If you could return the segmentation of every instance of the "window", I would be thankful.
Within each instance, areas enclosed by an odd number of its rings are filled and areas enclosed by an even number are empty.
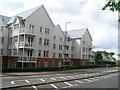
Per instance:
[[[56,36],[54,36],[54,40],[56,40]]]
[[[13,42],[18,42],[18,36],[14,36]]]
[[[87,47],[86,49],[86,53],[88,51]]]
[[[42,33],[42,27],[40,27],[40,33]]]
[[[83,55],[82,58],[85,59],[85,55]]]
[[[39,38],[39,45],[42,45],[42,38]]]
[[[59,58],[62,58],[62,53],[59,53]]]
[[[11,62],[11,67],[16,67],[16,62]]]
[[[83,41],[84,46],[85,45],[85,41]]]
[[[27,55],[28,56],[32,56],[32,50],[28,50]]]
[[[8,55],[11,55],[11,49],[8,50]]]
[[[45,33],[48,34],[49,33],[49,29],[47,28],[45,28]]]
[[[17,49],[13,49],[13,55],[17,55]]]
[[[65,46],[65,50],[69,50],[69,46]]]
[[[3,33],[3,30],[4,26],[1,26],[1,30]]]
[[[44,56],[45,57],[49,57],[49,51],[44,51],[43,57]]]
[[[44,45],[49,46],[49,39],[44,39]]]
[[[62,50],[62,45],[59,45],[59,50]]]
[[[4,44],[4,37],[2,37],[2,44]]]
[[[3,54],[3,50],[2,48],[0,54]]]
[[[56,44],[53,44],[53,49],[57,48],[56,47]]]
[[[34,25],[29,25],[30,32],[33,33],[34,29]]]
[[[53,52],[53,58],[57,57],[56,56],[55,52],[54,54]]]
[[[86,55],[86,60],[88,57],[88,55]]]
[[[38,51],[38,56],[41,57],[41,50]]]
[[[83,47],[83,52],[85,52],[85,47]]]

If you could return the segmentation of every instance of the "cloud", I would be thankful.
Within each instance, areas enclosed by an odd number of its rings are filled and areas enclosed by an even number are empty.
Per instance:
[[[103,50],[105,49],[113,51],[113,50],[116,52],[118,48],[118,27],[117,18],[118,20],[117,12],[112,12],[108,10],[103,11],[101,10],[104,5],[106,1],[104,0],[0,0],[0,3],[10,2],[13,3],[23,3],[23,7],[17,8],[14,10],[9,9],[2,6],[1,5],[0,12],[1,14],[8,15],[14,15],[21,12],[26,10],[43,4],[47,10],[51,18],[55,24],[58,24],[58,22],[63,30],[65,29],[65,22],[69,21],[72,23],[68,24],[67,30],[82,28],[88,28],[90,32],[93,39],[93,43],[96,48],[96,50],[103,49]]]

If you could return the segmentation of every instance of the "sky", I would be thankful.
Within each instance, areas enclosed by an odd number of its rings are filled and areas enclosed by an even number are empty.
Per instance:
[[[3,15],[8,16],[12,16],[24,11],[40,5],[44,5],[54,24],[60,24],[61,27],[64,32],[65,28],[65,23],[68,22],[72,22],[68,24],[67,25],[67,30],[70,30],[84,28],[88,28],[93,40],[94,49],[95,51],[100,50],[105,50],[109,52],[113,52],[118,53],[118,23],[117,21],[118,17],[118,13],[107,10],[103,11],[101,10],[104,5],[106,2],[106,0],[0,0],[0,14]]]

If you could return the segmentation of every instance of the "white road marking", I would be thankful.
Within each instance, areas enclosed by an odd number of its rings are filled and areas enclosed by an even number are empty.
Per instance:
[[[53,80],[57,80],[55,78],[51,78]]]
[[[63,88],[67,88],[79,85],[77,84],[70,86],[61,87]]]
[[[44,82],[46,80],[43,79],[39,79]]]
[[[84,82],[77,80],[75,80],[75,82],[81,83],[85,83]]]
[[[67,82],[63,82],[66,84],[70,86],[74,86],[73,85]]]
[[[38,90],[36,86],[31,86],[36,90]]]
[[[11,81],[11,84],[14,84],[14,81]]]
[[[49,84],[56,89],[58,89],[58,87],[53,84]]]
[[[75,77],[69,76],[67,77],[72,78],[73,78]]]
[[[89,82],[86,83],[92,82],[94,82],[88,79],[82,79]]]
[[[59,78],[66,79],[68,78],[63,77],[59,77]]]
[[[31,83],[27,80],[24,80],[28,83]]]

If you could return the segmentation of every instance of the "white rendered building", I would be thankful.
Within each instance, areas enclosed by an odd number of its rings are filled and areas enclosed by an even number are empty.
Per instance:
[[[59,25],[54,25],[47,12],[43,5],[42,6],[36,7],[16,15],[10,18],[10,19],[6,24],[6,28],[5,30],[6,32],[4,36],[6,36],[5,41],[6,39],[5,47],[7,47],[5,51],[6,53],[7,54],[3,54],[7,57],[7,67],[20,67],[24,68],[41,67],[61,67],[64,65],[77,65],[74,62],[75,61],[76,62],[76,60],[83,61],[77,64],[78,65],[87,65],[91,56],[92,48],[92,39],[88,30],[89,29],[80,30],[79,35],[77,31],[76,33],[78,37],[76,38],[73,37],[71,31],[66,34],[70,37],[67,37],[66,39],[68,40],[65,40],[65,36],[64,32],[61,29]],[[76,31],[75,29],[74,32]],[[1,22],[0,24],[1,26]]]

